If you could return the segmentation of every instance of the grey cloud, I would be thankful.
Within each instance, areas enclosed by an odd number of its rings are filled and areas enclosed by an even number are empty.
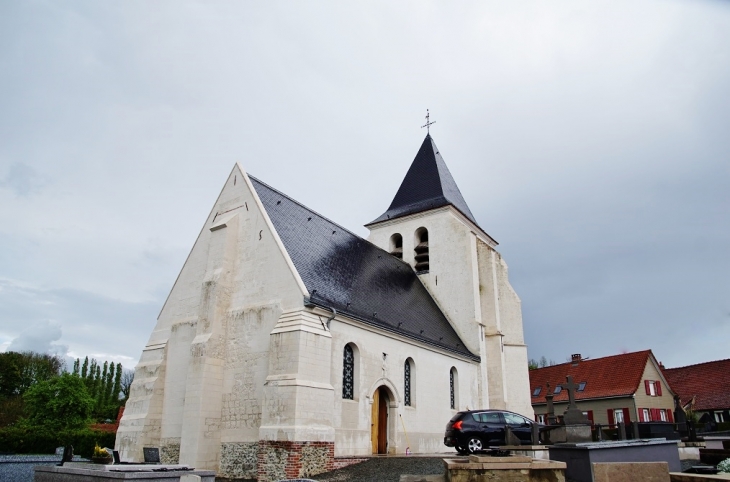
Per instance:
[[[156,316],[162,301],[134,303],[111,299],[91,293],[69,289],[46,290],[24,285],[8,280],[0,280],[0,334],[13,340],[7,350],[29,350],[67,355],[69,352],[81,357],[91,354],[106,354],[107,358],[116,360],[131,368],[129,360],[137,360],[154,325]]]
[[[32,167],[22,163],[14,163],[9,168],[8,172],[4,178],[0,179],[0,189],[7,189],[19,196],[26,196],[42,187],[42,177]]]
[[[68,346],[56,343],[62,336],[62,330],[59,323],[49,320],[44,320],[34,323],[29,327],[24,329],[17,337],[13,339],[8,348],[8,351],[22,352],[27,351],[32,351],[40,353],[64,356],[68,353]]]

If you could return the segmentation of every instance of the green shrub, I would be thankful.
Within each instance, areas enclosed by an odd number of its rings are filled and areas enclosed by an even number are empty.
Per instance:
[[[717,424],[717,431],[730,431],[730,422],[721,422]]]
[[[87,458],[91,457],[94,447],[97,443],[102,447],[114,447],[116,434],[87,428],[56,431],[46,427],[9,427],[0,429],[0,452],[9,452],[23,454],[52,454],[58,446],[73,445],[75,454]]]
[[[47,427],[56,430],[66,430],[84,427],[91,415],[94,405],[94,400],[88,393],[85,385],[80,377],[66,373],[60,376],[44,381],[35,384],[26,391],[23,397],[28,415],[27,424],[36,427]]]

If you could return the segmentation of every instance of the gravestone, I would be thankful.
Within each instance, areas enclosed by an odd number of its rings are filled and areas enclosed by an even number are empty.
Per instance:
[[[546,397],[547,407],[547,425],[557,425],[557,420],[555,416],[553,402],[554,394],[552,393],[550,384],[548,381],[547,385],[547,393]]]
[[[63,448],[63,454],[62,459],[58,466],[62,466],[67,462],[71,462],[73,459],[74,455],[73,451],[73,447],[72,445],[68,445]]]
[[[590,425],[590,421],[577,406],[575,402],[575,391],[579,386],[573,382],[572,377],[570,375],[566,377],[567,383],[563,386],[568,392],[569,402],[568,406],[564,414],[563,418],[565,425]]]
[[[149,464],[160,464],[159,448],[155,447],[144,447],[143,450],[144,459],[144,463]]]
[[[577,408],[575,401],[575,390],[578,386],[572,381],[572,376],[567,376],[567,384],[563,386],[568,392],[569,404],[564,414],[562,425],[555,428],[550,431],[549,436],[551,443],[571,443],[592,442],[592,433],[589,419]]]

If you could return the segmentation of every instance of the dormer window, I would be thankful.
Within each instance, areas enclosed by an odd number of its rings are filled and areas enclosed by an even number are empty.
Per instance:
[[[429,270],[429,251],[428,232],[426,228],[422,227],[415,231],[415,272],[424,272]]]
[[[399,259],[403,259],[403,239],[401,234],[396,233],[391,236],[390,241],[390,254],[394,256]]]

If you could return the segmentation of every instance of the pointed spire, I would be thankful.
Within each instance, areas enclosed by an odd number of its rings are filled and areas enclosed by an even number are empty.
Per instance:
[[[427,134],[396,195],[387,211],[368,225],[448,205],[452,205],[477,226],[478,225],[457,186],[430,134]]]

